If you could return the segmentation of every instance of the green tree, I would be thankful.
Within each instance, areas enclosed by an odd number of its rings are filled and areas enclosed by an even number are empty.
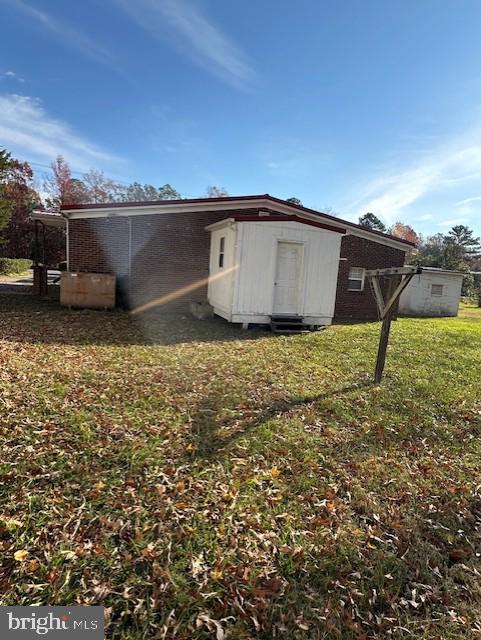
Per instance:
[[[159,200],[178,200],[182,199],[181,194],[173,187],[168,183],[167,183],[158,189],[159,195]]]
[[[169,184],[166,184],[161,187],[156,187],[149,184],[142,184],[137,182],[133,182],[124,189],[120,194],[119,200],[126,202],[138,202],[162,200],[169,200],[182,199],[181,194],[173,187]]]
[[[212,198],[225,197],[229,195],[227,191],[227,190],[222,187],[212,186],[211,185],[207,187],[207,196],[208,198]]]
[[[386,227],[382,221],[372,212],[368,212],[359,217],[359,225],[367,229],[382,232],[386,232]]]
[[[6,194],[6,185],[12,164],[11,155],[4,149],[0,149],[0,231],[8,225],[10,221],[12,210],[12,206]]]
[[[425,239],[421,238],[418,247],[418,252],[417,263],[425,266],[440,267],[443,262],[443,257],[445,245],[445,237],[443,233],[439,233],[429,236]]]
[[[447,243],[459,248],[464,260],[465,259],[475,258],[479,257],[481,251],[480,238],[474,236],[474,231],[466,226],[464,225],[457,225],[452,227],[452,228],[447,235],[446,241]]]
[[[296,197],[289,197],[291,198],[287,198],[286,201],[287,202],[300,206],[302,206],[302,203],[300,199]]]
[[[422,265],[463,272],[466,274],[463,283],[463,295],[474,295],[478,296],[476,280],[470,272],[478,268],[481,250],[480,239],[474,236],[474,231],[463,225],[456,225],[446,234],[437,234],[428,238],[419,244],[417,262]]]
[[[4,196],[8,202],[11,210],[10,220],[0,233],[2,247],[1,251],[5,257],[20,258],[31,258],[34,230],[34,225],[31,219],[31,213],[34,208],[42,205],[39,195],[33,188],[33,172],[29,164],[20,162],[15,159],[10,159],[10,169],[4,177],[3,188]]]
[[[471,289],[471,297],[477,304],[481,309],[481,272],[477,272],[472,274],[473,282]]]

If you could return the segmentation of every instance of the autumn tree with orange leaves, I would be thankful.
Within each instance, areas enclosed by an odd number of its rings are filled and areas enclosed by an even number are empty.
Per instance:
[[[404,240],[411,242],[417,246],[420,241],[420,236],[416,233],[412,227],[404,223],[398,221],[391,227],[389,231],[391,235],[395,236]]]

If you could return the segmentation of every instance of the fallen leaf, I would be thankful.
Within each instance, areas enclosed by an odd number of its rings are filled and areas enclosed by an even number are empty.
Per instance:
[[[27,570],[32,573],[36,571],[39,567],[40,565],[40,561],[39,563],[38,559],[33,559],[29,561],[28,565]]]
[[[176,488],[177,492],[181,493],[185,491],[186,486],[184,481],[180,481],[176,483]]]
[[[221,570],[217,569],[213,569],[210,574],[212,579],[214,580],[218,580],[222,578],[223,577],[223,573]]]

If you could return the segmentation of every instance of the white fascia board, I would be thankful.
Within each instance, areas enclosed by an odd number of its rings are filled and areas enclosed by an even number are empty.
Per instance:
[[[39,221],[47,226],[56,227],[65,227],[66,223],[65,217],[59,214],[50,214],[39,211],[34,211],[31,215],[31,219],[35,221]]]
[[[211,224],[205,227],[206,230],[211,231],[217,229],[222,228],[226,226],[235,224],[236,222],[237,221],[233,218],[228,218]]]
[[[467,275],[466,273],[457,271],[438,268],[428,267],[422,266],[422,272],[427,274],[434,275],[439,274],[437,275],[458,276],[463,276]]]
[[[205,203],[191,203],[187,202],[181,203],[156,205],[148,204],[129,207],[112,207],[85,209],[74,209],[63,212],[71,219],[117,217],[177,213],[203,212],[210,211],[223,211],[256,208],[268,206],[268,200],[262,199],[245,201],[245,200],[234,201],[236,200],[219,202]]]
[[[414,249],[415,247],[396,240],[391,238],[386,237],[378,236],[369,232],[370,231],[354,228],[348,228],[348,233],[377,243],[392,247],[392,248],[399,249],[406,252],[410,249]]]
[[[357,227],[346,221],[324,217],[321,213],[317,214],[306,212],[282,203],[274,202],[270,199],[260,198],[249,200],[233,200],[218,202],[178,202],[174,204],[149,204],[135,205],[131,207],[107,207],[87,209],[74,209],[62,212],[64,216],[72,220],[81,219],[123,217],[146,215],[216,211],[226,211],[250,209],[255,208],[266,209],[289,216],[293,215],[317,222],[322,222],[341,229],[346,229],[348,233],[407,252],[410,246],[396,240],[378,235]]]
[[[402,242],[391,238],[380,236],[367,230],[361,229],[347,221],[335,219],[323,216],[321,212],[318,214],[312,214],[308,212],[303,212],[280,203],[274,203],[268,200],[265,207],[287,215],[296,215],[303,218],[318,222],[322,222],[341,229],[346,229],[347,234],[355,235],[363,238],[407,252],[410,246]]]
[[[463,277],[467,275],[462,272],[442,271],[429,271],[428,269],[424,268],[423,267],[423,272],[427,275],[434,276],[438,275],[440,276],[455,277],[460,278],[458,277]]]
[[[294,215],[318,222],[325,222],[326,224],[346,230],[347,235],[354,235],[362,238],[398,249],[407,252],[409,248],[415,248],[392,238],[380,236],[367,230],[359,228],[346,221],[340,220],[334,220],[330,218],[322,216],[322,213],[318,214],[313,214],[290,210],[289,214]]]

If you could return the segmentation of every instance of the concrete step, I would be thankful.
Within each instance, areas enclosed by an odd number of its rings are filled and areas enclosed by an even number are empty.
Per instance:
[[[280,335],[299,335],[308,333],[310,332],[306,329],[299,330],[271,327],[271,332]]]
[[[292,316],[272,316],[270,326],[272,332],[280,334],[300,334],[309,332],[309,327],[303,324],[303,320],[302,317]]]
[[[302,324],[303,320],[303,318],[299,316],[282,316],[284,315],[277,316],[273,315],[275,316],[271,316],[271,322],[276,323],[281,323]]]

